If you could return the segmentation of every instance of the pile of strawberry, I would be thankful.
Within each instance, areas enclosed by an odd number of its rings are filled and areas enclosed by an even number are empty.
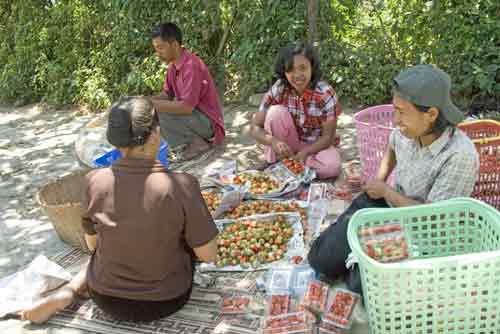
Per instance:
[[[324,311],[326,307],[327,298],[328,294],[328,286],[320,281],[314,280],[310,281],[306,292],[304,296],[302,301],[301,306],[308,306],[316,310],[320,311]]]
[[[284,216],[277,216],[270,220],[254,221],[248,220],[232,224],[226,227],[218,236],[218,251],[216,263],[216,267],[221,267],[233,265],[254,266],[265,263],[273,262],[282,259],[287,250],[287,244],[295,232]]]
[[[362,228],[358,231],[361,238],[361,242],[364,250],[367,255],[376,260],[382,262],[389,262],[396,261],[408,258],[409,254],[407,240],[404,233],[403,228],[400,224],[384,224],[384,225]]]
[[[300,162],[296,160],[289,158],[282,160],[282,163],[292,172],[296,175],[298,175],[302,174],[305,170],[305,169],[304,165]]]
[[[242,217],[249,216],[257,214],[263,214],[279,212],[299,212],[303,220],[306,218],[306,209],[299,207],[298,203],[294,201],[292,202],[264,201],[266,200],[257,200],[255,201],[251,201],[243,202],[237,207],[226,213],[224,217],[231,219],[237,219]]]
[[[273,294],[270,298],[269,306],[268,312],[269,316],[274,316],[282,314],[285,314],[289,312],[290,300],[290,295],[288,294]]]
[[[202,191],[202,195],[207,205],[209,212],[212,213],[219,207],[221,200],[221,194],[216,192]]]
[[[279,189],[279,185],[277,181],[276,181],[268,175],[264,173],[260,172],[252,174],[248,173],[242,173],[234,177],[233,182],[235,184],[242,185],[249,181],[251,185],[250,185],[249,193],[260,195],[277,191]]]

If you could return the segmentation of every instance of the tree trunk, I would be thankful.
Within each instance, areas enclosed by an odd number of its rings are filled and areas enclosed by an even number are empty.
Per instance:
[[[221,47],[221,41],[226,38],[223,26],[220,7],[220,0],[204,0],[203,3],[206,10],[209,15],[210,21],[210,25],[206,28],[208,32],[207,34],[203,34],[205,45],[209,51],[209,59],[205,60],[214,79],[221,101],[222,102],[225,90],[225,73],[223,45]]]
[[[318,0],[307,0],[307,10],[308,32],[308,41],[312,46],[316,40],[317,28],[318,7],[319,7]]]

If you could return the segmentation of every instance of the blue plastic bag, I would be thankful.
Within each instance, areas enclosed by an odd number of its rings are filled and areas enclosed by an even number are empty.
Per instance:
[[[105,167],[109,167],[114,161],[119,160],[122,156],[121,152],[117,148],[110,151],[97,158],[93,161],[94,165],[99,168]],[[159,160],[166,169],[169,165],[168,156],[168,143],[162,140],[160,146],[157,156],[157,160]]]

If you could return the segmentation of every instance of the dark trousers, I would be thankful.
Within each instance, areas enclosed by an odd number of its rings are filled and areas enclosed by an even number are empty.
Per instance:
[[[345,262],[351,250],[348,243],[347,236],[348,225],[351,218],[356,211],[366,208],[380,208],[389,207],[387,203],[384,199],[371,199],[365,192],[358,196],[344,212],[337,218],[336,222],[332,224],[324,231],[320,235],[312,244],[308,257],[309,264],[317,272],[331,279],[344,278],[349,289],[357,293],[362,293],[359,269],[357,263],[350,271],[346,267]]]
[[[189,300],[191,293],[191,288],[184,294],[174,299],[163,301],[154,301],[134,300],[114,297],[101,294],[89,288],[89,293],[91,298],[96,304],[96,305],[106,313],[112,316],[118,320],[138,322],[143,321],[148,322],[168,316],[180,310]]]
[[[192,275],[190,288],[183,294],[178,297],[172,299],[160,301],[134,300],[104,295],[97,292],[87,285],[89,295],[99,308],[116,319],[124,321],[141,322],[150,322],[168,316],[177,312],[187,303],[190,298],[193,286],[195,266],[195,256],[194,251],[185,244],[185,249],[187,253],[191,255],[192,260],[191,263]]]

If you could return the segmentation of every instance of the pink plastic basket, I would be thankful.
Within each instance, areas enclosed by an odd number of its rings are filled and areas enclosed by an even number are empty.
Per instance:
[[[387,148],[390,134],[394,128],[393,123],[393,118],[394,108],[392,104],[373,106],[358,112],[353,117],[357,132],[357,144],[361,162],[362,170],[362,177],[364,181],[372,180],[376,177],[380,163]],[[394,177],[391,173],[387,183],[394,184]]]

